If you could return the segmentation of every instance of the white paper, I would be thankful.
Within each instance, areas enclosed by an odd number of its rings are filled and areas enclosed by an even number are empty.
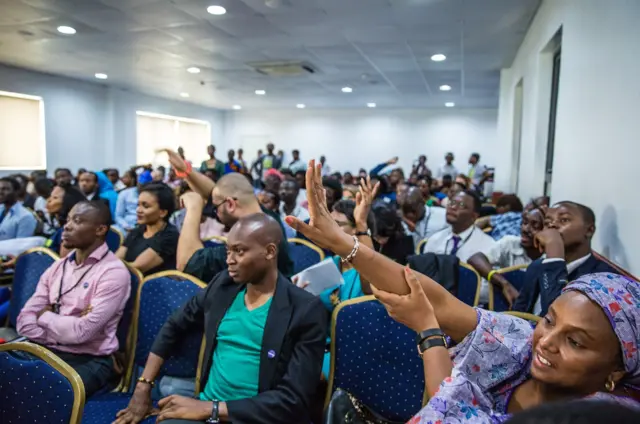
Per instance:
[[[305,283],[309,283],[305,290],[314,295],[318,295],[327,289],[344,283],[342,275],[336,266],[332,258],[328,258],[323,261],[312,266],[295,275],[292,279],[297,279],[297,285],[301,286]]]

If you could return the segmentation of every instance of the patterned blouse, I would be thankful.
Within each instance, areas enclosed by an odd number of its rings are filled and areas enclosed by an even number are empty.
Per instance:
[[[445,379],[436,395],[428,403],[408,424],[494,424],[506,422],[511,417],[506,411],[514,389],[531,377],[529,373],[532,357],[533,326],[527,321],[510,315],[477,309],[478,325],[460,344],[450,350],[454,366],[451,377]],[[615,400],[637,408],[635,401],[625,398],[619,398],[603,393],[597,393],[589,398]]]

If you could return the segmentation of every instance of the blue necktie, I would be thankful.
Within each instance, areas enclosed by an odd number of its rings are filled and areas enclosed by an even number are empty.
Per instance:
[[[452,255],[456,255],[458,250],[459,250],[459,246],[461,239],[458,235],[453,235],[452,240],[453,238],[453,248],[450,253]]]

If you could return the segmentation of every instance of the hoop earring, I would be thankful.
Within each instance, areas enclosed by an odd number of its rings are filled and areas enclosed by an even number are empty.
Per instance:
[[[605,388],[610,392],[613,392],[615,389],[615,384],[612,380],[608,380],[605,384]]]

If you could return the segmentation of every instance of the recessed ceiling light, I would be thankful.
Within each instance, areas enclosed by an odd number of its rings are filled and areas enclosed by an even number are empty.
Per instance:
[[[255,94],[258,95],[265,95],[266,93],[266,91],[264,90],[255,90]]]
[[[216,5],[212,5],[207,8],[207,12],[210,14],[215,15],[222,15],[226,14],[226,10],[224,7]]]
[[[97,73],[93,76],[95,76],[95,78],[105,80],[108,78],[108,75],[104,73]]]
[[[453,102],[446,102],[445,105],[447,108],[451,108],[455,106],[455,103]]]
[[[239,105],[233,105],[232,109],[233,108],[235,110],[240,110],[243,108]]]
[[[57,26],[58,33],[59,32],[66,35],[71,35],[76,34],[76,29],[72,27],[68,26],[59,26],[58,28]]]
[[[344,93],[350,93],[354,90],[352,88],[347,86],[348,87],[344,87],[340,90]]]
[[[431,60],[436,62],[440,62],[446,60],[446,56],[443,54],[435,54],[431,56]]]
[[[187,72],[194,74],[197,74],[201,72],[200,68],[196,67],[189,67],[188,69],[187,67]]]
[[[442,85],[438,88],[442,91],[449,91],[451,90],[451,86],[449,85]]]
[[[297,104],[296,107],[300,109],[304,109],[306,107],[305,104]]]
[[[377,106],[376,103],[367,103],[367,107],[371,108],[375,108]]]
[[[184,98],[188,98],[189,97],[189,93],[183,92],[182,93],[181,91],[180,96]]]

